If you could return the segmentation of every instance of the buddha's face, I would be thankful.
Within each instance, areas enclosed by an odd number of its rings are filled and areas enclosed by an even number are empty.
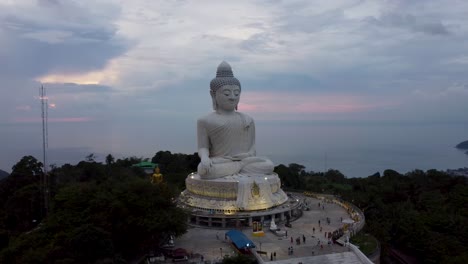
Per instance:
[[[216,91],[215,98],[217,106],[217,108],[223,111],[234,111],[239,103],[241,90],[240,89],[237,85],[224,85]]]

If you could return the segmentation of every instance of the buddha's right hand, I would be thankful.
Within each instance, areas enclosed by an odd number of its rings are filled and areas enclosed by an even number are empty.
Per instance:
[[[212,162],[210,158],[202,158],[200,163],[198,167],[198,174],[203,175],[209,174],[208,173],[212,166]]]

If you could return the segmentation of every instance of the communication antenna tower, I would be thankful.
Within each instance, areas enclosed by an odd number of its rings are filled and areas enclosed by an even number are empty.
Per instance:
[[[43,195],[44,207],[46,216],[49,209],[49,186],[48,167],[47,160],[48,138],[48,99],[46,95],[46,90],[42,85],[39,91],[40,95],[41,107],[42,115],[42,132],[43,146],[42,144],[43,150],[43,175],[41,181],[41,190]]]

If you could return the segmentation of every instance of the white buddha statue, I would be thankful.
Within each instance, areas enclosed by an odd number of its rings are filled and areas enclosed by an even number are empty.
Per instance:
[[[254,120],[249,116],[237,111],[237,107],[240,99],[241,91],[241,86],[239,81],[233,75],[232,69],[228,63],[224,61],[218,66],[216,76],[210,83],[210,92],[213,103],[213,107],[215,111],[199,119],[197,123],[198,149],[198,153],[201,161],[198,167],[198,173],[202,179],[215,179],[237,174],[246,175],[264,175],[271,174],[274,168],[274,164],[266,158],[260,157],[256,157],[255,144],[255,127]]]
[[[217,68],[216,77],[210,82],[210,93],[212,98],[214,111],[198,120],[197,125],[198,153],[201,160],[196,173],[189,174],[185,181],[186,187],[179,198],[182,203],[193,208],[222,211],[228,214],[240,211],[248,211],[261,210],[278,206],[286,202],[288,198],[281,188],[281,181],[278,175],[273,172],[274,164],[266,158],[256,156],[255,145],[255,127],[254,120],[249,116],[237,111],[241,90],[240,82],[234,76],[229,63],[223,62]]]

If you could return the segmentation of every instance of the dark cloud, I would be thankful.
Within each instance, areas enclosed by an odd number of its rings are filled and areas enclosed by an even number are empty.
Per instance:
[[[432,35],[446,35],[450,34],[449,30],[443,25],[441,21],[436,21],[435,19],[431,19],[422,17],[417,17],[410,14],[405,14],[387,13],[379,18],[372,17],[367,20],[372,23],[379,26],[401,28],[410,30],[414,32],[418,32],[427,34]]]
[[[305,14],[296,11],[300,11],[301,9],[296,10],[296,6],[291,6],[293,7],[288,7],[291,12],[285,12],[285,14],[278,18],[281,22],[278,27],[281,31],[292,32],[300,32],[311,33],[328,29],[344,23],[349,23],[350,21],[346,20],[344,16],[343,9],[339,8],[328,10],[317,14],[311,15]]]
[[[32,14],[30,16],[7,9],[0,11],[0,32],[7,36],[7,40],[0,44],[0,54],[2,63],[0,65],[0,76],[32,79],[48,73],[68,73],[85,72],[103,68],[109,60],[123,54],[131,45],[116,35],[117,29],[113,24],[113,20],[105,21],[101,18],[95,18],[91,11],[84,8],[74,8],[71,4],[65,5],[64,2],[43,0],[39,2],[38,8],[51,16],[46,18],[41,14],[36,18]],[[73,7],[75,12],[70,18],[65,18],[66,14],[72,12]]]
[[[62,73],[73,72],[84,72],[103,68],[109,60],[123,53],[128,47],[125,42],[114,38],[115,32],[111,32],[104,30],[97,29],[90,32],[77,32],[69,31],[74,37],[87,39],[92,41],[81,43],[74,43],[73,40],[56,43],[49,43],[42,41],[21,36],[21,32],[13,30],[7,31],[11,41],[14,45],[2,59],[2,64],[0,64],[0,73],[7,75],[20,76],[28,78],[34,78],[52,72],[58,72]],[[41,29],[35,28],[36,31]]]
[[[449,32],[441,22],[437,22],[435,23],[428,23],[417,26],[415,29],[424,33],[426,33],[434,35],[445,35],[449,34]]]

